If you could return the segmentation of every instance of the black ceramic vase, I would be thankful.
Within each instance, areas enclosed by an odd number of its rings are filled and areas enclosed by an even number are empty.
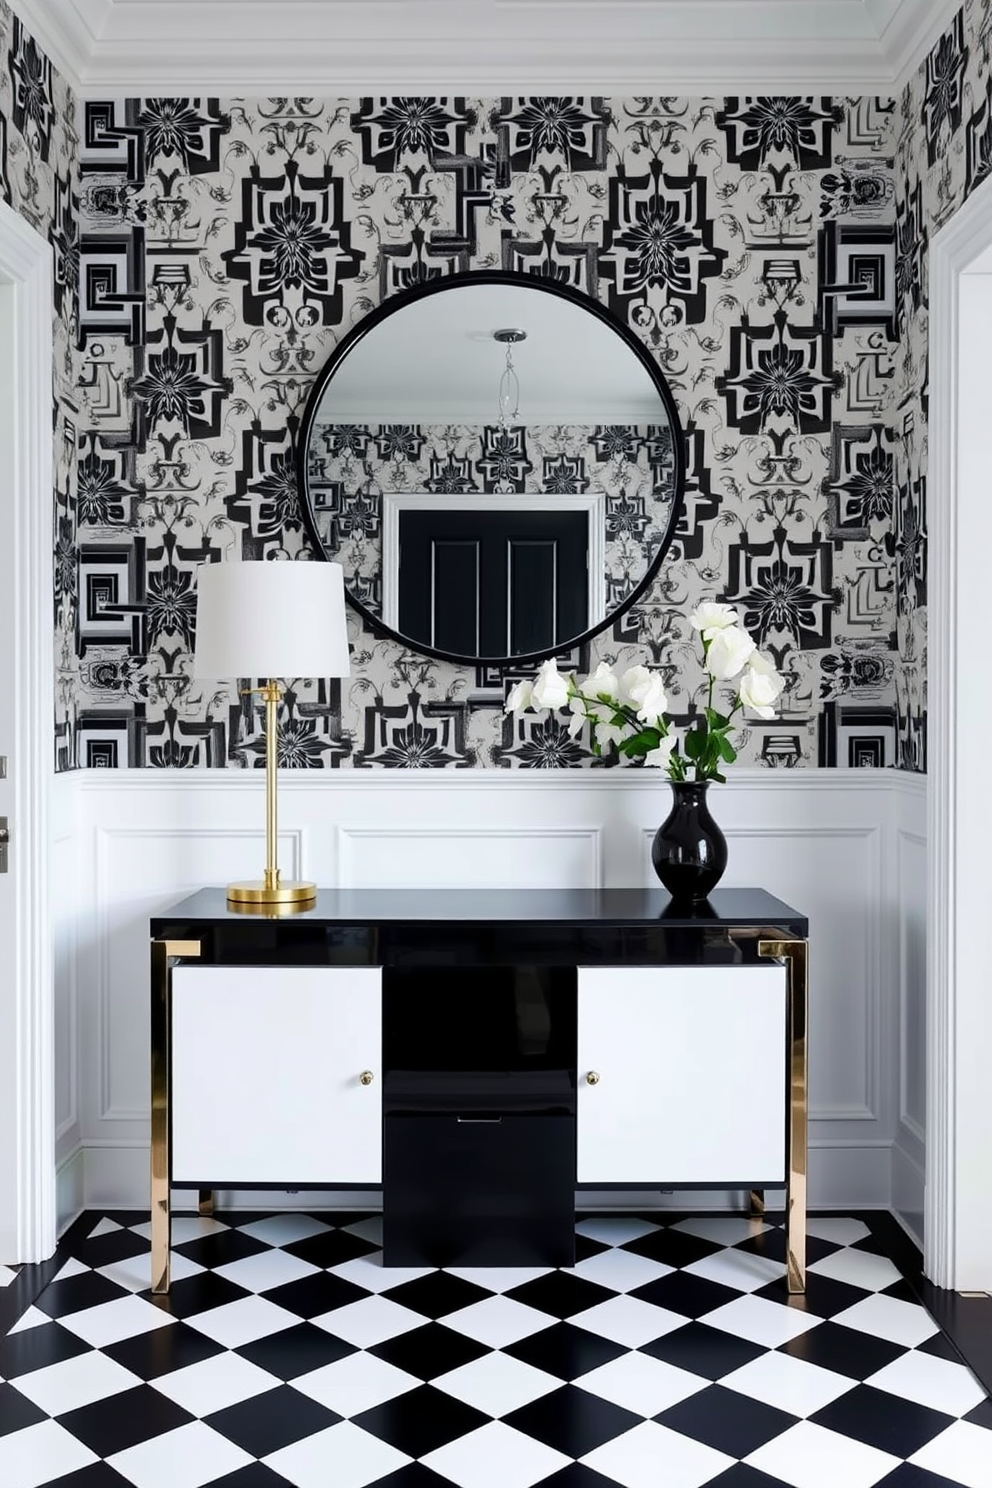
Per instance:
[[[673,798],[672,810],[655,835],[652,847],[652,863],[659,878],[676,903],[694,904],[704,901],[723,875],[727,864],[728,852],[725,836],[710,814],[706,798],[709,782],[670,781]]]

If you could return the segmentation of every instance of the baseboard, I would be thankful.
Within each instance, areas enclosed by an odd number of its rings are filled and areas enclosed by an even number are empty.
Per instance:
[[[892,1213],[916,1245],[923,1248],[925,1176],[922,1166],[897,1143],[893,1146],[891,1157],[892,1179]]]
[[[79,1145],[60,1161],[56,1169],[56,1228],[57,1234],[60,1238],[85,1208],[85,1150]]]

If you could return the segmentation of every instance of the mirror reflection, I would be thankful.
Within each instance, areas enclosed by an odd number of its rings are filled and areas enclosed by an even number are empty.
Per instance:
[[[367,617],[417,649],[475,665],[531,659],[576,645],[620,614],[650,579],[671,539],[681,502],[682,440],[671,396],[651,358],[591,302],[538,282],[480,273],[446,281],[384,306],[344,342],[313,389],[302,431],[300,481],[308,525],[326,556],[344,565],[350,598]]]

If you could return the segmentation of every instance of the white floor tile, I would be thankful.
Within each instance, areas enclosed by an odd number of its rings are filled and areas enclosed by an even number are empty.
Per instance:
[[[647,1417],[655,1416],[711,1385],[709,1380],[645,1354],[634,1351],[620,1356],[574,1380],[574,1385],[621,1407]]]
[[[235,1353],[226,1351],[152,1380],[151,1386],[193,1415],[202,1417],[236,1404],[276,1387],[281,1382],[264,1370]]]
[[[12,1284],[18,1274],[18,1270],[5,1265],[0,1265],[0,1288],[4,1288]]]
[[[331,1226],[307,1214],[284,1213],[238,1227],[243,1233],[270,1245],[281,1246],[290,1244],[330,1230]]]
[[[420,1458],[424,1465],[463,1488],[530,1488],[573,1460],[554,1449],[507,1426],[502,1422],[492,1422]]]
[[[768,1352],[720,1379],[720,1385],[799,1417],[811,1416],[858,1385],[858,1381],[825,1368],[783,1353]]]
[[[823,1320],[815,1316],[767,1299],[745,1295],[706,1314],[703,1320],[708,1326],[713,1326],[768,1348],[776,1348],[819,1325]]]
[[[378,1214],[343,1227],[344,1232],[352,1234],[375,1245],[382,1246],[382,1215]]]
[[[424,1316],[383,1296],[372,1296],[330,1311],[311,1320],[316,1325],[359,1348],[368,1348],[421,1326],[427,1322]]]
[[[499,1294],[445,1315],[444,1325],[496,1349],[503,1348],[554,1324],[558,1320],[536,1309]]]
[[[496,1350],[432,1380],[434,1387],[496,1418],[504,1416],[561,1386],[562,1379]]]
[[[749,1293],[783,1278],[786,1271],[785,1263],[738,1249],[726,1249],[683,1267],[685,1274],[695,1275],[742,1292]]]
[[[613,1249],[593,1256],[577,1264],[574,1268],[575,1275],[620,1293],[626,1293],[672,1272],[674,1267],[625,1250]]]
[[[771,1229],[771,1225],[762,1219],[742,1216],[721,1216],[717,1215],[692,1218],[678,1222],[671,1228],[723,1245],[733,1245]]]
[[[734,1458],[653,1422],[646,1422],[597,1448],[580,1459],[582,1464],[628,1488],[700,1488],[734,1465]]]
[[[816,1217],[807,1219],[806,1229],[808,1234],[817,1238],[842,1245],[851,1245],[870,1236],[870,1229],[861,1221],[846,1217]]]
[[[451,1274],[483,1287],[494,1293],[501,1293],[515,1289],[538,1277],[548,1275],[553,1268],[545,1267],[473,1267],[450,1267],[444,1269]]]
[[[99,1351],[93,1350],[64,1361],[18,1376],[14,1382],[14,1387],[50,1416],[57,1416],[89,1404],[104,1397],[111,1396],[141,1384],[140,1378]]]
[[[171,1230],[170,1243],[175,1246],[188,1243],[211,1234],[227,1230],[230,1226],[212,1217],[195,1215],[179,1216],[173,1215],[171,1222]],[[145,1222],[141,1224],[129,1227],[132,1232],[150,1241],[151,1237],[151,1222]]]
[[[370,1354],[362,1352],[334,1362],[292,1380],[292,1387],[322,1405],[342,1416],[350,1418],[420,1386],[422,1382],[419,1378]]]
[[[844,1248],[808,1266],[808,1272],[821,1275],[871,1291],[880,1291],[902,1279],[899,1270],[885,1257],[872,1253]]]
[[[108,1464],[138,1488],[198,1488],[249,1464],[254,1458],[201,1421],[196,1421],[148,1440],[108,1458]]]
[[[81,1274],[89,1272],[92,1268],[75,1258],[70,1258],[60,1269],[53,1278],[53,1283],[68,1279]]]
[[[263,1459],[263,1463],[298,1488],[362,1488],[410,1463],[413,1459],[346,1420],[283,1448]]]
[[[229,1349],[237,1348],[260,1338],[299,1324],[300,1320],[298,1316],[258,1296],[250,1296],[187,1318],[184,1322]]]
[[[922,1306],[886,1296],[872,1295],[833,1317],[835,1323],[889,1340],[909,1348],[916,1347],[939,1331],[937,1325]]]
[[[577,1232],[593,1240],[612,1245],[621,1245],[659,1230],[662,1226],[631,1216],[618,1215],[595,1217],[579,1221],[576,1225]]]
[[[376,1251],[367,1256],[358,1257],[331,1268],[329,1273],[360,1286],[370,1292],[380,1293],[432,1273],[438,1268],[428,1267],[384,1267],[382,1259],[382,1251]]]
[[[165,1311],[139,1296],[131,1295],[105,1303],[59,1318],[59,1323],[95,1348],[101,1348],[150,1331],[156,1328],[174,1325],[175,1319]]]
[[[320,1268],[288,1252],[277,1249],[272,1249],[214,1268],[214,1273],[249,1291],[261,1293],[317,1273]]]
[[[803,1420],[744,1459],[747,1465],[798,1488],[870,1488],[899,1465],[901,1459],[873,1447]]]
[[[992,1454],[989,1431],[969,1422],[956,1421],[907,1460],[912,1464],[967,1488],[992,1488]]]
[[[686,1324],[687,1318],[669,1310],[626,1295],[621,1295],[572,1316],[569,1320],[571,1324],[585,1329],[626,1347],[637,1348]]]
[[[86,1447],[55,1421],[44,1421],[28,1428],[0,1436],[0,1481],[4,1488],[34,1488],[90,1465],[98,1460],[96,1454]]]
[[[52,1319],[35,1307],[31,1305],[16,1323],[8,1330],[9,1334],[13,1334],[51,1323]]]
[[[132,1293],[149,1291],[151,1287],[151,1261],[150,1251],[97,1268],[99,1274]],[[205,1268],[179,1252],[173,1251],[170,1258],[170,1281],[175,1282],[203,1272]]]
[[[969,1369],[961,1364],[913,1350],[903,1355],[868,1378],[865,1383],[925,1406],[956,1416],[966,1415],[985,1398],[985,1393]],[[992,1434],[988,1444],[992,1452]]]
[[[107,1234],[120,1231],[123,1227],[117,1222],[106,1217],[101,1219],[93,1229],[89,1233],[87,1238],[91,1240]]]

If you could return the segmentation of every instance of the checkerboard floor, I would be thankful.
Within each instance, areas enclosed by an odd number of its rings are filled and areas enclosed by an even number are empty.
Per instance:
[[[367,1215],[245,1214],[174,1219],[173,1285],[167,1298],[149,1292],[149,1224],[143,1215],[86,1216],[67,1262],[0,1344],[0,1485],[4,1488],[204,1488],[451,1488],[703,1488],[874,1488],[992,1488],[992,1405],[863,1221],[836,1217],[810,1219],[807,1294],[785,1296],[783,1230],[771,1221],[729,1217],[589,1216],[580,1219],[575,1270],[382,1268],[379,1218]]]

